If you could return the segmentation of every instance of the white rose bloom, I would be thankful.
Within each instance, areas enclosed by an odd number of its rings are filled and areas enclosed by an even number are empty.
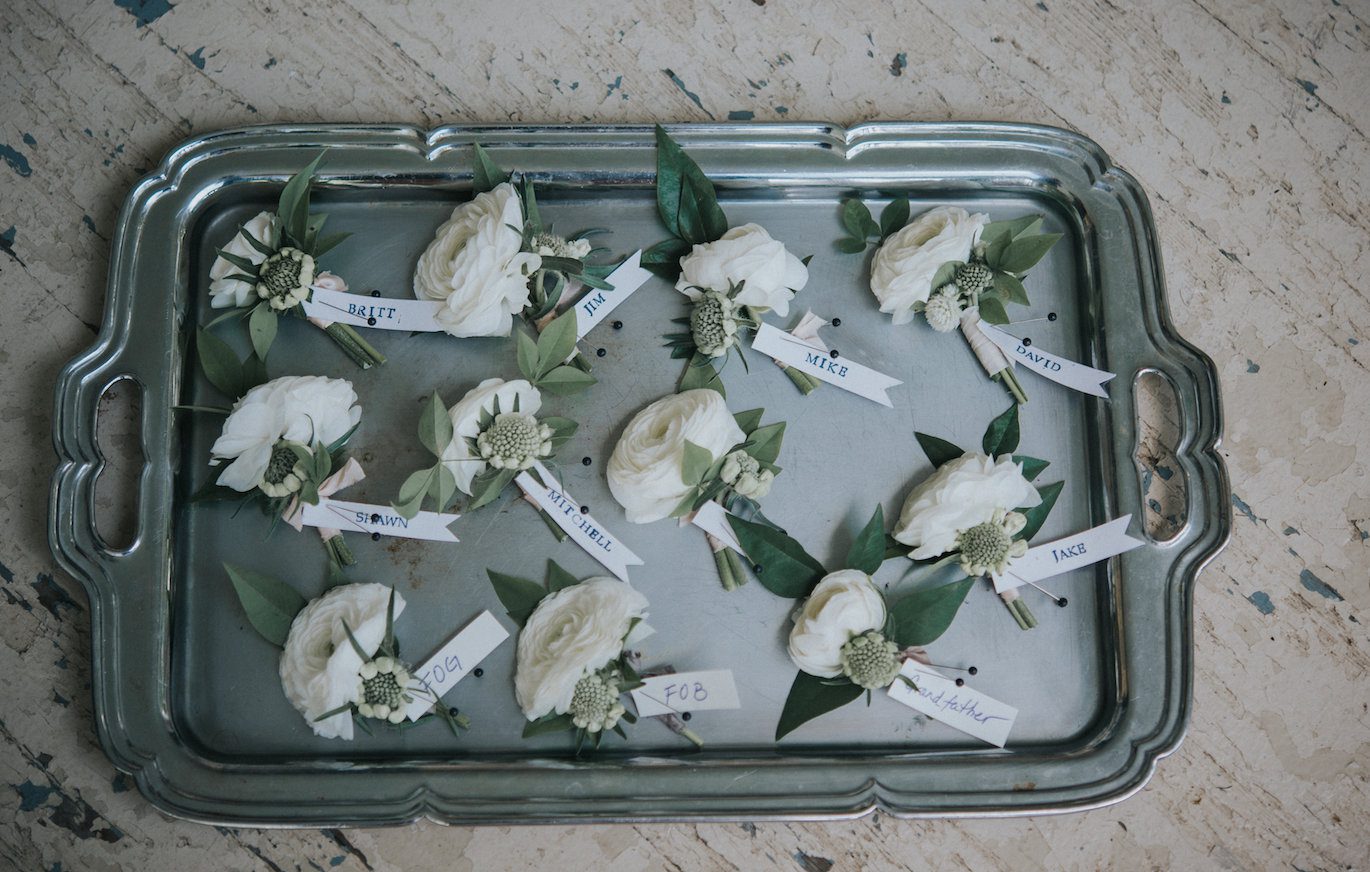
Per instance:
[[[569,709],[576,684],[582,677],[603,667],[618,657],[635,620],[643,620],[647,617],[648,600],[625,582],[600,576],[560,590],[543,599],[528,619],[518,638],[515,682],[516,698],[528,720],[535,720],[550,713],[564,714]]]
[[[612,495],[625,508],[628,520],[633,523],[649,523],[669,516],[691,489],[681,478],[686,440],[707,449],[715,460],[745,440],[745,435],[737,424],[720,393],[706,389],[694,389],[661,398],[638,413],[625,427],[607,465],[607,478]]]
[[[253,388],[235,404],[225,423],[221,434],[211,448],[211,462],[232,461],[218,477],[218,484],[244,492],[257,488],[270,461],[274,445],[283,439],[309,445],[314,438],[330,445],[359,422],[362,411],[350,381],[316,376],[280,377]]]
[[[365,652],[373,654],[383,640],[391,588],[375,583],[336,586],[305,606],[293,621],[279,662],[279,672],[285,695],[320,737],[352,739],[353,725],[350,713],[344,712],[320,721],[314,720],[323,713],[359,699],[361,658],[348,640],[344,623]],[[404,599],[395,592],[394,616],[398,617],[405,607]]]
[[[255,282],[246,282],[226,277],[244,271],[221,256],[216,256],[210,270],[210,291],[212,308],[242,307],[257,300]],[[274,213],[261,212],[246,223],[223,248],[225,252],[244,258],[257,265],[261,264],[267,257],[245,238],[244,233],[249,233],[255,239],[271,249],[276,249],[280,242],[279,231]]]
[[[832,678],[843,674],[840,653],[843,646],[853,637],[870,630],[883,631],[887,614],[884,598],[867,574],[854,569],[846,569],[828,574],[818,584],[796,613],[787,651],[795,665],[802,671],[819,677]]]
[[[448,333],[460,337],[509,335],[513,316],[528,304],[528,277],[540,267],[541,256],[521,251],[524,220],[521,201],[514,187],[506,182],[457,207],[448,221],[438,228],[434,239],[420,257],[412,280],[416,298],[447,303],[436,317]]]
[[[789,301],[807,284],[808,271],[804,264],[761,226],[752,223],[729,229],[718,241],[693,246],[692,252],[681,259],[681,275],[675,287],[694,301],[701,295],[700,288],[727,293],[731,284],[744,283],[734,300],[739,304],[755,308],[762,312],[773,309],[781,318],[788,314]]]
[[[871,266],[870,287],[881,303],[880,311],[893,315],[893,324],[903,324],[913,319],[915,306],[927,303],[932,290],[932,281],[938,269],[948,261],[966,262],[989,219],[984,213],[971,214],[958,207],[938,207],[923,214],[889,237],[875,253]]]
[[[960,458],[946,462],[908,495],[892,535],[898,542],[914,547],[910,557],[920,560],[935,557],[953,550],[958,533],[993,519],[996,511],[1033,507],[1040,503],[1040,496],[1008,454],[995,459],[976,452],[968,452]]]
[[[496,377],[483,381],[465,395],[449,412],[453,430],[453,438],[441,457],[454,477],[458,488],[470,496],[472,480],[487,468],[488,463],[472,451],[467,439],[476,439],[480,432],[481,412],[493,413],[496,399],[498,399],[501,414],[513,412],[517,398],[519,414],[535,415],[540,408],[541,401],[540,392],[524,379],[505,381]]]

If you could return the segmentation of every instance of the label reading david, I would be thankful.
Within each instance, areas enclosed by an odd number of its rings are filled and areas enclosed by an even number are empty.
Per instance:
[[[1130,514],[1077,534],[1030,548],[1025,555],[1012,561],[1007,572],[995,580],[995,590],[1001,593],[1021,586],[1088,566],[1141,546],[1143,542],[1128,535],[1127,530],[1132,518]]]
[[[649,717],[706,710],[739,709],[740,702],[731,669],[666,674],[643,679],[643,686],[630,692],[640,717]]]
[[[589,289],[575,305],[577,338],[582,338],[652,277],[652,273],[640,266],[641,253],[640,249],[606,277],[605,281],[612,289]]]
[[[887,691],[891,698],[951,727],[1001,748],[1005,745],[1018,711],[1015,707],[994,699],[963,685],[958,687],[955,682],[928,666],[909,659]]]
[[[893,407],[887,395],[887,390],[903,382],[841,356],[824,350],[763,322],[759,327],[752,341],[752,347],[759,352],[828,383],[888,407]]]
[[[1027,369],[1055,382],[1089,395],[1106,398],[1108,394],[1103,385],[1114,378],[1115,374],[1072,361],[1043,350],[1034,344],[1027,343],[981,320],[979,327],[986,337],[1003,351],[1010,361],[1023,365]]]
[[[303,524],[315,527],[379,534],[392,537],[457,543],[457,537],[446,528],[459,518],[459,514],[422,511],[412,518],[406,519],[389,506],[335,500],[321,496],[317,505],[303,504],[299,518]]]
[[[510,635],[493,613],[485,611],[472,620],[412,673],[415,683],[423,688],[408,706],[405,713],[408,719],[415,720],[424,714],[449,690],[472,670]]]
[[[515,481],[522,491],[527,494],[583,549],[621,580],[628,582],[628,566],[642,565],[643,561],[586,512],[582,512],[580,504],[564,491],[546,467],[539,463],[534,466],[544,485],[527,472],[520,472]]]

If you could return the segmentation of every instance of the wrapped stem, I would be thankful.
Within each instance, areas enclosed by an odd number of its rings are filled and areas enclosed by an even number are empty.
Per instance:
[[[386,359],[359,335],[350,325],[335,322],[326,326],[325,331],[342,350],[360,367],[365,369],[384,364]]]
[[[1007,367],[992,375],[992,378],[1001,383],[1013,397],[1016,403],[1021,405],[1029,401],[1019,381],[1011,368]]]
[[[1029,630],[1037,626],[1037,620],[1027,605],[1018,594],[1017,590],[1009,590],[1000,594],[1001,599],[1006,603],[1010,612],[1022,630]]]
[[[339,567],[355,565],[355,558],[349,547],[344,540],[342,534],[339,532],[323,541],[332,564]]]
[[[820,382],[814,377],[792,366],[784,365],[783,370],[792,383],[806,396],[814,391],[819,386]]]
[[[712,551],[723,588],[729,591],[735,590],[745,579],[745,574],[740,572],[741,568],[736,556],[722,541],[710,534],[706,533],[706,539]]]
[[[686,726],[682,718],[676,714],[653,716],[673,732],[687,739],[698,749],[702,749],[704,745],[702,738]],[[658,675],[673,674],[677,671],[673,666],[667,665],[648,673],[643,673],[643,677],[652,677]],[[627,657],[629,664],[635,669],[641,672],[641,658],[639,652],[628,652]]]
[[[522,498],[531,505],[536,510],[546,526],[556,538],[559,543],[567,540],[569,536],[541,506],[537,502],[530,494],[524,492]]]

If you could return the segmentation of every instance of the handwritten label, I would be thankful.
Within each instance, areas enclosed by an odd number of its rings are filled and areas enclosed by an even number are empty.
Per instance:
[[[423,688],[406,709],[406,718],[415,720],[424,714],[449,690],[472,670],[509,636],[509,632],[490,611],[485,611],[468,623],[412,673],[416,684]]]
[[[839,355],[834,357],[822,348],[821,342],[816,346],[763,322],[758,329],[752,341],[752,348],[778,361],[808,373],[819,379],[888,407],[893,407],[885,392],[902,382]]]
[[[446,528],[461,516],[456,514],[421,511],[414,518],[405,519],[388,506],[335,500],[321,496],[317,505],[304,504],[299,517],[303,524],[316,527],[380,534],[393,537],[457,543],[457,537]]]
[[[889,697],[919,712],[963,732],[1001,748],[1005,745],[1018,711],[1015,707],[989,697],[966,686],[960,687],[937,671],[916,661],[910,660],[904,663],[900,673],[888,690]],[[905,678],[917,686],[910,686]]]
[[[719,503],[709,500],[690,518],[690,522],[726,545],[739,553],[745,553],[728,520],[728,512]]]
[[[1094,564],[1141,546],[1143,542],[1128,535],[1127,530],[1132,516],[1130,514],[1080,533],[1030,548],[1024,556],[1013,561],[1008,571],[995,581],[995,590],[1001,593],[1027,584]]]
[[[1115,377],[1114,373],[1093,368],[1055,355],[1041,349],[1036,344],[1030,345],[981,320],[978,326],[985,336],[1005,353],[1010,361],[1021,364],[1027,369],[1051,380],[1080,392],[1094,396],[1107,398],[1108,394],[1103,385]]]
[[[545,466],[538,462],[535,467],[545,486],[527,472],[521,472],[515,479],[516,484],[527,494],[583,549],[623,581],[629,581],[627,568],[644,562],[587,513],[581,512],[579,503],[567,494]]]
[[[317,320],[386,330],[432,332],[439,332],[444,329],[435,317],[445,306],[445,302],[437,301],[385,298],[313,288],[309,299],[302,304],[306,315]]]
[[[643,687],[633,690],[631,694],[640,717],[650,717],[705,710],[739,709],[740,701],[731,670],[703,671],[676,673],[645,678]]]
[[[594,327],[600,323],[616,308],[651,278],[652,273],[640,266],[642,250],[638,250],[605,278],[606,283],[612,285],[612,290],[590,289],[575,303],[577,338],[582,338]]]

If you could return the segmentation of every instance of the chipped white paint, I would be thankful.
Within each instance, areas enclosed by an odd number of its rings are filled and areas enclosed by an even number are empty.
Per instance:
[[[220,869],[551,868],[813,870],[927,866],[965,868],[1342,868],[1370,854],[1370,638],[1370,458],[1360,455],[1370,429],[1370,246],[1370,140],[1370,11],[1362,1],[1145,0],[1130,12],[1102,0],[1068,3],[735,0],[662,14],[653,2],[488,3],[475,19],[434,0],[389,5],[348,0],[286,0],[247,7],[161,0],[9,1],[0,24],[0,363],[7,375],[0,406],[0,694],[0,865],[26,869],[133,868],[156,872],[200,867],[209,855]],[[724,118],[735,112],[767,119],[990,118],[1057,124],[1091,135],[1151,191],[1178,328],[1219,362],[1229,423],[1225,451],[1239,503],[1233,544],[1203,576],[1195,596],[1196,694],[1190,737],[1145,791],[1116,808],[1038,820],[907,823],[879,818],[828,825],[683,825],[475,830],[424,825],[400,830],[233,832],[167,821],[148,807],[98,750],[89,707],[88,614],[75,583],[53,572],[44,534],[52,378],[60,364],[91,341],[102,307],[106,246],[124,191],[174,143],[192,132],[268,121],[629,121]],[[1150,483],[1157,517],[1171,515],[1162,456]],[[114,416],[104,434],[109,451],[132,448],[131,427]]]

